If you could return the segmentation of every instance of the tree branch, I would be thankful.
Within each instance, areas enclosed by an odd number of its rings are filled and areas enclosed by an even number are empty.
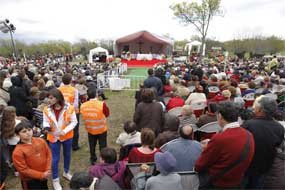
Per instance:
[[[196,21],[194,21],[187,16],[186,14],[182,13],[181,12],[181,16],[188,22],[194,25],[198,31],[202,34],[203,34],[201,29],[202,28],[198,26],[195,22]]]

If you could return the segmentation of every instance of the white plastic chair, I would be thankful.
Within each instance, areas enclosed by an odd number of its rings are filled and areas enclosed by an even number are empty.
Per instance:
[[[169,114],[177,116],[177,117],[181,115],[182,107],[177,107],[170,109],[168,112]]]
[[[203,132],[206,133],[217,133],[221,131],[223,129],[219,126],[218,122],[211,122],[209,123],[204,125],[197,129],[197,131]]]
[[[194,171],[186,171],[182,172],[178,172],[178,173],[181,177],[181,181],[182,187],[183,190],[198,190],[199,188],[199,179],[198,174]]]

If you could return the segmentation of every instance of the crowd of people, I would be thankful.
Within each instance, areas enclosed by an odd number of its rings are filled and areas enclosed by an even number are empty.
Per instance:
[[[225,63],[169,63],[158,65],[149,69],[147,78],[136,93],[136,103],[133,118],[125,122],[122,132],[115,142],[121,146],[119,151],[107,145],[107,118],[110,114],[104,93],[97,88],[96,77],[97,71],[111,68],[112,64],[66,64],[53,63],[39,66],[31,64],[15,65],[11,64],[3,66],[0,76],[1,149],[6,150],[1,155],[1,189],[3,188],[7,170],[6,160],[15,173],[20,176],[23,189],[48,189],[48,179],[52,178],[52,185],[55,190],[62,190],[58,168],[61,154],[63,158],[63,177],[70,181],[70,189],[90,188],[101,189],[184,189],[179,172],[193,172],[199,176],[200,189],[242,189],[284,188],[284,127],[281,122],[285,119],[284,99],[285,95],[285,70],[284,63],[280,61],[269,69],[265,69],[266,64],[257,60],[249,61],[231,60]],[[84,125],[88,134],[90,168],[85,172],[70,172],[70,165],[73,151],[79,150],[79,125]],[[139,173],[133,174],[129,168],[129,164],[138,164]],[[100,153],[98,158],[95,152],[98,140]],[[206,126],[213,129],[208,132],[202,129]],[[42,138],[35,137],[39,130]],[[36,114],[41,116],[38,121]],[[151,169],[154,164],[156,169]]]

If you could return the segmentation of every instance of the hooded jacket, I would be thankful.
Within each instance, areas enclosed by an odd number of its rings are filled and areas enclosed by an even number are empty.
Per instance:
[[[122,188],[124,187],[124,173],[126,169],[126,162],[122,161],[118,161],[116,162],[111,164],[109,163],[102,163],[94,165],[89,168],[89,175],[93,177],[96,177],[100,179],[103,178],[104,175],[108,175],[109,176]]]

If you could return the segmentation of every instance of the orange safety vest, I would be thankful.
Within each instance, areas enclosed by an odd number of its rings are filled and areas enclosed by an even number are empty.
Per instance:
[[[74,103],[76,89],[73,87],[69,85],[65,85],[61,86],[57,89],[60,90],[64,97],[65,101],[66,101],[70,104],[73,105]],[[76,110],[75,110],[77,114],[79,112],[76,107]]]
[[[46,106],[43,111],[43,113],[47,118],[51,129],[50,131],[51,133],[48,133],[47,136],[47,140],[50,142],[56,142],[57,140],[55,136],[52,133],[53,132],[56,130],[55,121],[52,119],[51,114],[53,114],[50,107],[48,106]],[[62,130],[64,130],[68,125],[71,121],[71,117],[74,112],[74,107],[70,105],[65,105],[62,111],[64,112],[63,115],[63,119],[62,126],[57,126]],[[73,130],[69,131],[69,132],[62,136],[60,136],[57,138],[61,141],[64,141],[73,138]]]
[[[107,125],[106,118],[103,112],[103,102],[95,99],[94,99],[86,102],[81,105],[80,112],[82,114],[82,118],[86,128],[87,132],[93,135],[96,135],[101,134],[107,131]]]

